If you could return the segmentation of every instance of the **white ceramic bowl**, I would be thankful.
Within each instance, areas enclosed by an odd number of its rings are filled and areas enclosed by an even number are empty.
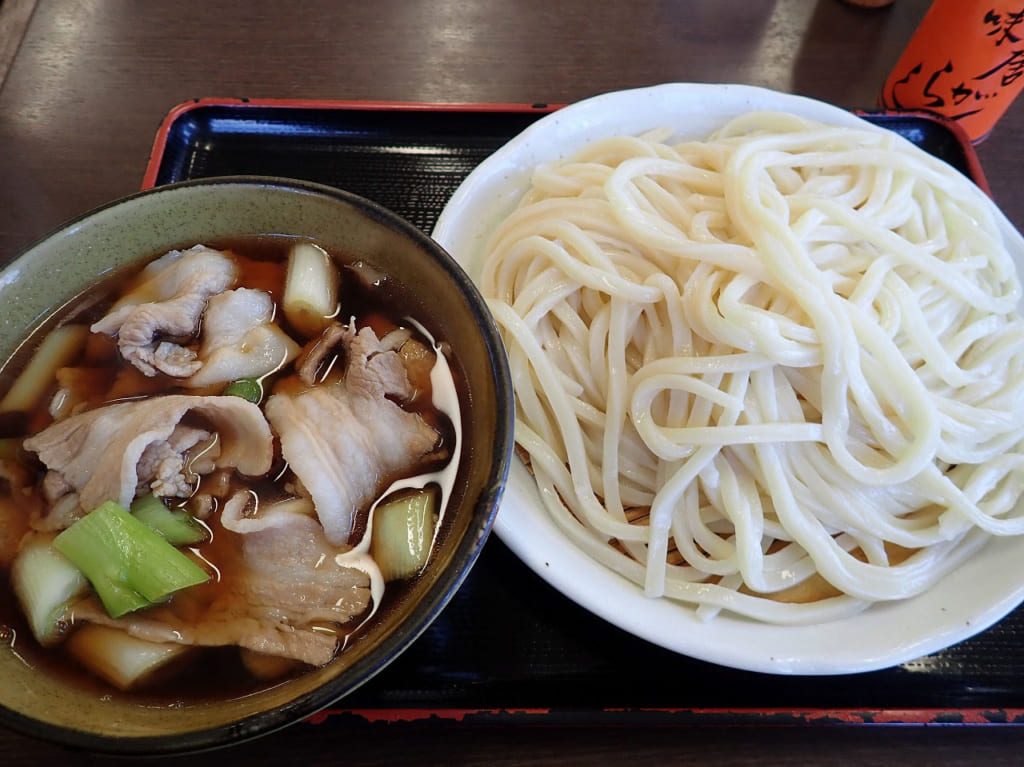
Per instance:
[[[554,524],[542,505],[536,486],[522,462],[516,462],[494,527],[499,537],[534,571],[574,601],[626,631],[681,654],[731,667],[771,673],[818,675],[868,671],[899,664],[954,644],[990,626],[1024,601],[1024,538],[992,540],[981,553],[922,595],[905,601],[875,605],[859,615],[818,625],[793,627],[763,624],[724,614],[705,624],[696,618],[692,608],[670,600],[645,598],[642,589],[584,555]],[[671,126],[679,139],[704,137],[735,115],[754,110],[780,110],[828,123],[883,130],[835,106],[797,96],[741,85],[668,84],[601,95],[569,106],[540,119],[481,164],[456,191],[437,222],[433,235],[474,278],[478,277],[485,243],[493,228],[510,213],[528,187],[531,171],[538,164],[569,156],[597,138]],[[1019,271],[1024,271],[1024,253],[1015,253]]]

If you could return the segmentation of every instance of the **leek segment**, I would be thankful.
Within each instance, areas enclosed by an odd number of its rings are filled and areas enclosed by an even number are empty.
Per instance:
[[[108,501],[74,523],[54,539],[53,546],[83,572],[96,591],[109,615],[115,618],[162,601],[174,592],[207,581],[210,577],[201,567],[153,530],[116,503]]]
[[[429,558],[438,517],[436,491],[424,490],[378,506],[374,511],[371,546],[371,554],[378,566],[385,581],[390,581],[410,578],[421,571]]]
[[[140,688],[171,663],[194,651],[193,647],[180,644],[151,642],[137,638],[120,629],[96,624],[87,624],[76,630],[68,640],[67,647],[71,654],[83,665],[102,678],[121,690],[128,690]]]
[[[52,546],[52,535],[37,534],[24,543],[13,563],[10,574],[13,588],[34,636],[41,646],[52,646],[63,638],[67,624],[67,613],[72,604],[87,592],[89,584],[82,572]]]
[[[42,395],[48,391],[55,378],[58,369],[68,364],[80,350],[89,334],[88,325],[63,325],[50,333],[44,340],[10,389],[0,402],[0,412],[28,411],[35,407]]]
[[[337,313],[338,291],[340,279],[338,271],[329,254],[321,248],[311,243],[299,243],[292,247],[289,253],[285,284],[281,302],[284,314],[297,331],[307,338],[312,338],[320,334]]]

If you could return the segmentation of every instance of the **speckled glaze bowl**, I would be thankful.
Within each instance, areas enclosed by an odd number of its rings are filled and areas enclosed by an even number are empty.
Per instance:
[[[501,342],[486,307],[471,281],[439,245],[401,218],[363,198],[320,185],[274,178],[226,177],[158,187],[109,204],[68,223],[25,252],[0,273],[0,359],[6,360],[39,321],[110,271],[135,260],[199,242],[263,233],[313,236],[330,250],[343,251],[378,265],[408,288],[409,313],[421,319],[436,336],[449,342],[455,354],[454,373],[465,380],[461,405],[465,440],[450,531],[408,600],[376,622],[368,634],[327,666],[263,692],[245,698],[172,708],[151,708],[101,699],[67,687],[61,680],[29,666],[7,646],[0,647],[0,724],[36,737],[91,751],[128,754],[184,752],[224,746],[273,731],[309,716],[361,686],[410,645],[442,610],[472,567],[491,528],[508,469],[512,446],[512,402],[508,368]]]

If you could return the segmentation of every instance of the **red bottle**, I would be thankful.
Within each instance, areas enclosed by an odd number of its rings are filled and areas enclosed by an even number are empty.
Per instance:
[[[956,121],[974,144],[984,139],[1024,86],[1024,0],[935,0],[931,6],[885,84],[880,100],[885,108],[935,111]]]

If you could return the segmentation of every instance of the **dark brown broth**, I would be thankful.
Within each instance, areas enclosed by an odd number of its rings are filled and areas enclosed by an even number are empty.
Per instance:
[[[46,672],[60,675],[67,683],[102,695],[127,696],[147,705],[175,705],[242,696],[280,683],[289,677],[268,681],[257,680],[244,668],[236,648],[203,648],[199,656],[171,679],[162,681],[158,690],[121,693],[95,678],[59,649],[46,651],[36,645],[11,589],[7,572],[0,570],[0,644],[8,644],[28,662]],[[142,267],[121,270],[91,288],[46,322],[0,370],[0,393],[8,389],[45,336],[61,323],[72,322],[90,324],[103,316],[118,296],[128,291]],[[356,317],[358,325],[371,324],[379,336],[393,328],[407,325],[402,310],[401,287],[389,278],[374,287],[361,280],[337,254],[333,254],[343,268],[340,301],[343,311],[340,320]],[[278,299],[283,291],[284,261],[296,238],[269,235],[208,242],[209,247],[234,253],[242,269],[238,287],[262,288]],[[118,358],[114,341],[93,333],[80,358],[71,364],[111,365],[110,380],[119,374],[126,382],[122,396],[155,391],[166,393],[198,393],[161,374],[147,379]],[[0,418],[0,436],[26,436],[50,424],[46,408],[56,389],[56,384],[41,398],[38,412]],[[433,409],[429,392],[421,392],[409,409],[418,412],[442,434],[442,447],[450,449],[454,444],[454,428],[447,418]],[[377,618],[396,610],[411,589],[413,582],[389,583]],[[216,567],[221,558],[217,551],[227,546],[235,535],[213,522],[213,544],[201,547],[202,555]],[[285,494],[268,479],[257,480],[255,489],[268,499]],[[369,624],[339,626],[339,637],[350,631],[355,641],[368,630]],[[448,462],[437,457],[417,469],[428,476]],[[275,321],[299,340],[281,313]],[[360,514],[354,538],[366,528],[366,515]],[[287,370],[277,375],[278,383],[292,374]],[[282,470],[280,462],[271,470],[271,477]],[[275,384],[273,378],[265,383],[268,393]],[[216,582],[199,588],[216,591]],[[458,369],[453,365],[452,374],[458,381]],[[97,396],[96,405],[105,398]]]

